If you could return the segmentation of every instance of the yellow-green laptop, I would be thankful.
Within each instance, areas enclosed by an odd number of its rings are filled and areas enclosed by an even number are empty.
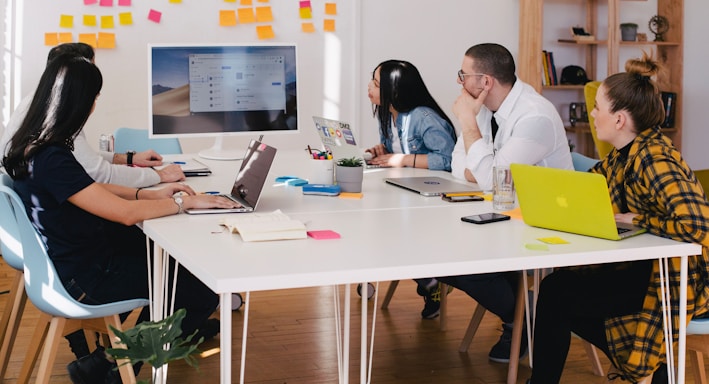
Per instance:
[[[615,221],[607,185],[603,175],[521,164],[511,164],[512,175],[524,222],[532,226],[612,240],[619,240],[645,232],[645,229]]]

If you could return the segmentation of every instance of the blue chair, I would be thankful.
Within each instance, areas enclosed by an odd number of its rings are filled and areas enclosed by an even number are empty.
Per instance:
[[[599,160],[597,159],[593,159],[582,154],[577,152],[571,152],[572,161],[575,170],[585,172],[592,168]]]
[[[17,194],[11,189],[3,185],[0,189],[0,200],[10,202],[13,212],[8,215],[3,211],[3,217],[14,216],[17,228],[14,233],[19,233],[21,252],[24,264],[24,276],[25,290],[29,299],[42,312],[19,376],[18,383],[28,383],[41,349],[42,356],[35,383],[48,383],[51,375],[51,371],[61,337],[80,329],[89,330],[110,335],[110,341],[114,348],[124,347],[118,341],[114,333],[110,330],[109,325],[119,330],[123,329],[118,314],[132,311],[150,304],[147,299],[134,299],[99,305],[87,305],[77,301],[67,293],[60,280],[43,242],[26,213],[24,205]],[[122,382],[127,383],[135,383],[135,377],[132,366],[125,361],[118,361]]]
[[[11,201],[3,194],[0,198],[0,248],[3,258],[8,265],[14,269],[15,273],[10,286],[8,297],[0,321],[0,382],[4,379],[10,356],[11,348],[14,344],[27,300],[27,296],[24,287],[24,265],[22,257],[22,249],[19,231],[15,218],[14,210]],[[8,193],[12,192],[13,181],[7,174],[0,174],[0,189]]]
[[[119,153],[124,153],[130,150],[140,152],[151,149],[160,154],[182,154],[182,149],[179,140],[176,138],[150,139],[148,135],[148,131],[144,129],[128,128],[122,127],[116,129],[114,133],[114,152]]]

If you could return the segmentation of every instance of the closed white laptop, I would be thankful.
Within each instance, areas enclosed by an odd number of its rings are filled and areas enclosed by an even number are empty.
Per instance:
[[[253,212],[256,208],[272,164],[276,154],[276,149],[253,139],[249,145],[248,149],[235,180],[230,195],[221,195],[239,203],[243,207],[235,208],[227,208],[189,209],[184,212],[192,214],[230,213],[249,212]]]
[[[476,183],[465,184],[442,178],[433,176],[425,176],[423,177],[408,177],[388,178],[384,179],[386,183],[426,196],[438,196],[444,193],[483,193]]]

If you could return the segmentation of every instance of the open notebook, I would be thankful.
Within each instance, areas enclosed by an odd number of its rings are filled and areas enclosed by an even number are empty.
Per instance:
[[[644,229],[615,221],[607,184],[603,175],[521,164],[511,164],[512,175],[524,222],[528,225],[612,240],[618,240],[642,233]]]

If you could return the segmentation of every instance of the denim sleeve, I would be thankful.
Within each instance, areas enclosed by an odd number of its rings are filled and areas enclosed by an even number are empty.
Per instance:
[[[410,153],[423,154],[427,154],[428,168],[432,170],[440,170],[451,171],[451,166],[452,154],[455,144],[455,133],[453,128],[447,121],[431,110],[427,108],[418,108],[411,112],[408,143]]]

